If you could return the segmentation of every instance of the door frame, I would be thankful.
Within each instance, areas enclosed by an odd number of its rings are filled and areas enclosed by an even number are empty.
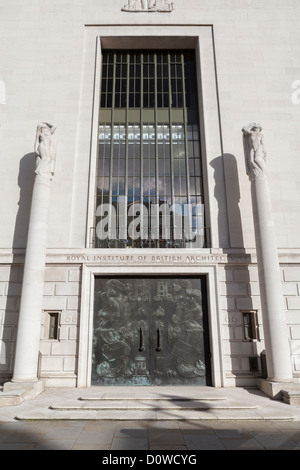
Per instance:
[[[150,276],[163,276],[170,277],[178,275],[183,276],[206,276],[207,299],[209,338],[209,346],[211,357],[211,382],[213,387],[222,387],[224,384],[224,373],[222,369],[220,332],[219,327],[220,323],[218,302],[217,295],[217,264],[209,266],[189,266],[177,265],[175,269],[174,266],[114,266],[84,265],[82,269],[81,303],[80,314],[80,325],[78,359],[77,387],[91,387],[91,381],[92,350],[93,328],[95,277],[137,275]],[[124,255],[124,250],[120,250],[120,254]],[[138,251],[142,255],[143,249]],[[129,250],[125,250],[127,255]],[[149,250],[145,251],[149,254]]]

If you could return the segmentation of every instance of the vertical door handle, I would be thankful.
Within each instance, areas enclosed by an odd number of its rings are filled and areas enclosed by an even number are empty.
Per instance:
[[[142,328],[140,328],[139,333],[139,338],[140,342],[139,349],[137,349],[141,352],[143,352],[145,350],[144,343],[144,337]]]
[[[157,346],[156,351],[158,352],[162,351],[161,340],[161,335],[160,330],[161,329],[157,328]]]

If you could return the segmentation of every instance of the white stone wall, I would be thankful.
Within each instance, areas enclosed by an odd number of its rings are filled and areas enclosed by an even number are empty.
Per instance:
[[[81,272],[81,267],[55,266],[57,267],[46,267],[43,312],[41,312],[41,334],[39,368],[39,376],[47,379],[47,386],[56,385],[75,386],[77,370],[79,325],[80,318]],[[21,267],[7,267],[0,266],[0,383],[5,381],[12,376],[18,321],[18,310],[19,310],[23,271]],[[54,340],[45,339],[45,317],[48,311],[60,312],[59,340]]]
[[[237,265],[218,266],[219,325],[220,337],[221,366],[225,386],[255,386],[255,378],[261,373],[249,372],[249,357],[259,356],[264,349],[264,338],[259,291],[258,275],[256,265]],[[46,268],[41,331],[39,375],[45,379],[48,386],[76,386],[78,359],[81,287],[81,266],[55,265]],[[20,300],[22,276],[22,267],[0,266],[0,273],[0,377],[0,383],[12,375],[14,351],[17,331],[18,311]],[[283,295],[285,299],[287,324],[289,335],[294,376],[300,378],[300,265],[289,265],[281,267]],[[250,342],[243,338],[242,311],[257,310],[260,341]],[[53,311],[60,312],[59,340],[45,339],[45,314]]]
[[[23,269],[20,267],[11,267],[7,265],[3,266],[0,266],[0,383],[6,380],[6,378],[12,376],[14,352],[16,338],[19,306],[20,304],[20,298],[22,283]]]
[[[300,377],[300,281],[299,283],[300,275],[300,265],[293,266],[286,266],[282,268],[283,284],[283,292],[285,297],[287,317],[287,322],[289,333],[293,369],[295,377]]]
[[[270,183],[278,246],[292,249],[299,246],[298,231],[300,223],[300,169],[298,164],[300,104],[293,103],[292,97],[296,90],[291,87],[300,77],[299,0],[250,0],[176,0],[174,13],[133,14],[120,11],[125,0],[84,0],[70,1],[52,0],[46,7],[41,0],[32,0],[29,4],[19,0],[0,0],[1,15],[0,42],[0,78],[2,93],[0,104],[1,162],[5,178],[1,186],[0,210],[2,225],[0,236],[0,247],[25,247],[34,164],[33,148],[37,123],[42,119],[57,124],[58,152],[56,172],[52,187],[49,239],[49,247],[84,246],[90,148],[90,137],[94,83],[94,75],[84,81],[87,56],[95,56],[96,37],[89,45],[85,41],[88,25],[114,24],[120,26],[107,28],[105,34],[133,36],[139,25],[149,24],[155,36],[184,34],[183,25],[187,35],[198,25],[213,25],[220,113],[221,136],[223,146],[226,181],[226,197],[230,229],[230,240],[233,247],[254,247],[253,227],[249,184],[245,171],[241,132],[241,127],[252,121],[259,121],[263,124],[267,148]],[[85,109],[86,128],[78,128],[78,115]],[[208,164],[208,170],[213,181],[214,169]],[[214,211],[210,217],[217,218],[218,214]]]
[[[49,386],[54,385],[75,386],[76,381],[78,354],[78,342],[79,332],[80,310],[81,282],[81,267],[74,267],[58,266],[56,267],[47,267],[45,275],[44,296],[44,301],[43,306],[44,312],[41,336],[40,351],[40,376],[47,379],[46,384]],[[57,341],[45,338],[45,317],[50,311],[60,312],[59,333]]]
[[[264,349],[264,337],[257,268],[254,264],[249,266],[226,266],[218,269],[220,302],[221,348],[223,359],[225,384],[229,386],[236,385],[255,385],[253,378],[260,374],[249,372],[249,356],[259,356]],[[286,318],[291,351],[291,358],[294,377],[300,378],[300,265],[295,265],[281,266],[282,278],[282,287],[286,310]],[[242,311],[257,311],[260,341],[250,342],[243,338]]]
[[[219,281],[221,349],[223,357],[223,370],[225,386],[247,386],[255,385],[255,379],[260,373],[250,372],[249,357],[259,357],[264,348],[263,333],[257,267],[253,265],[247,266],[232,265],[224,268],[219,267],[218,272]],[[260,341],[251,342],[244,339],[243,320],[242,311],[257,311],[259,328]]]

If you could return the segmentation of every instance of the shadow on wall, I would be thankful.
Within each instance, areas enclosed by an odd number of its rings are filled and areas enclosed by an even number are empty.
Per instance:
[[[235,156],[229,153],[224,153],[223,156],[216,157],[210,164],[214,171],[215,186],[214,195],[218,204],[218,225],[220,248],[228,230],[228,248],[236,250],[237,254],[231,253],[224,247],[224,253],[228,252],[229,263],[225,268],[225,296],[224,303],[227,311],[225,320],[221,320],[227,327],[227,337],[229,341],[230,351],[229,363],[231,364],[231,370],[226,370],[236,386],[245,386],[252,385],[253,379],[260,375],[259,370],[253,370],[253,358],[257,358],[258,367],[260,365],[257,343],[249,341],[240,334],[244,329],[243,320],[243,313],[253,311],[253,303],[249,267],[251,260],[245,249],[240,204],[241,197],[237,162]]]
[[[22,248],[24,249],[26,246],[29,221],[33,188],[34,180],[35,176],[36,156],[34,152],[25,155],[21,158],[19,167],[18,184],[20,191],[20,195],[18,204],[19,206],[18,212],[16,218],[14,235],[13,240],[13,249]]]
[[[30,215],[32,197],[35,174],[35,153],[31,152],[23,156],[20,161],[18,179],[18,184],[20,191],[18,204],[19,208],[16,217],[12,248],[13,254],[12,266],[9,273],[7,295],[3,325],[3,331],[1,341],[1,351],[0,355],[1,373],[1,383],[11,379],[13,368],[18,321],[23,273],[23,259],[20,258],[19,250],[25,250],[27,242],[27,238]]]
[[[214,171],[215,187],[214,194],[218,204],[218,226],[220,246],[228,230],[229,246],[231,248],[244,248],[243,230],[239,205],[241,196],[240,195],[240,190],[237,164],[236,159],[232,154],[226,153],[222,156],[216,157],[210,164]]]

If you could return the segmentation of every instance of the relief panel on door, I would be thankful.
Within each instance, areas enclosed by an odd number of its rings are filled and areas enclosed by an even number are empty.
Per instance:
[[[108,279],[99,277],[95,279],[95,295],[92,370],[92,385],[207,385],[208,373],[207,329],[204,330],[206,310],[203,300],[202,278],[134,278],[130,277]]]

